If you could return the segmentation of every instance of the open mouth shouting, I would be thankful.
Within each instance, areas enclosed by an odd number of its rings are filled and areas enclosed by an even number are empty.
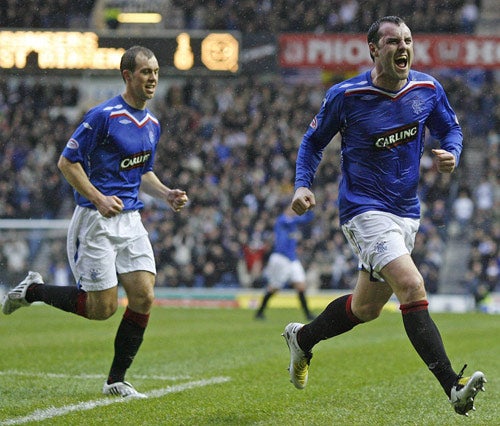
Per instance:
[[[408,67],[408,57],[406,56],[399,56],[401,57],[397,57],[395,60],[396,67],[400,70],[406,70]]]

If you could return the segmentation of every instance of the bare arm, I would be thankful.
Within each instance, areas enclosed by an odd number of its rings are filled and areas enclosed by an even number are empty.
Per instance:
[[[80,163],[73,163],[61,155],[58,162],[58,167],[70,185],[79,193],[90,201],[94,205],[101,215],[108,218],[118,215],[123,209],[124,205],[120,198],[116,196],[107,196],[101,193],[90,181],[84,170]]]
[[[184,207],[188,200],[186,192],[179,189],[171,189],[164,185],[158,178],[154,172],[150,171],[142,176],[141,186],[141,190],[150,195],[156,198],[162,199],[167,202],[174,211],[178,212]]]

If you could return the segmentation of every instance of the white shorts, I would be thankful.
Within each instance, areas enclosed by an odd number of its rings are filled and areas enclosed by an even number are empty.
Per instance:
[[[299,260],[291,260],[285,256],[278,253],[272,253],[269,258],[265,271],[265,275],[268,280],[269,287],[276,289],[280,289],[284,287],[287,282],[294,283],[304,283],[306,278],[304,268]]]
[[[404,218],[388,213],[376,211],[370,211],[358,215],[349,221],[342,225],[342,230],[352,249],[359,259],[359,267],[369,272],[371,276],[378,280],[382,279],[379,273],[381,269],[393,260],[403,255],[412,253],[416,236],[420,223],[419,219]]]
[[[72,217],[68,231],[67,242],[67,252],[70,266],[76,281],[81,288],[86,291],[99,291],[111,288],[118,284],[117,274],[142,270],[156,274],[156,269],[153,251],[147,232],[142,223],[140,213],[136,211],[128,211],[111,218],[105,218],[98,211],[83,207],[77,206]]]

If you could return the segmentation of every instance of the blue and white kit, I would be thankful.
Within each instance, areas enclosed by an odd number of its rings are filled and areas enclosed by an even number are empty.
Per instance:
[[[105,195],[109,196],[114,195],[118,196],[124,203],[124,211],[141,209],[143,205],[142,201],[138,198],[141,176],[152,169],[153,162],[161,131],[159,122],[148,109],[138,110],[129,106],[119,95],[89,110],[71,137],[62,153],[69,161],[81,163],[92,184]],[[94,209],[92,203],[75,191],[75,200],[78,205]]]
[[[160,126],[158,120],[147,110],[138,110],[131,107],[119,95],[90,110],[72,135],[63,151],[62,155],[72,162],[81,164],[91,183],[106,196],[115,195],[122,200],[124,207],[121,214],[111,218],[103,218],[92,203],[75,190],[75,200],[77,204],[69,227],[67,248],[69,263],[78,285],[86,291],[100,291],[116,286],[117,282],[116,273],[120,274],[140,270],[156,273],[156,266],[152,247],[138,211],[143,207],[143,202],[138,198],[142,175],[152,170],[153,161],[160,135]]]
[[[271,288],[280,289],[288,282],[292,283],[304,283],[306,278],[305,270],[301,262],[297,256],[297,242],[300,232],[300,227],[312,221],[314,215],[312,210],[301,216],[282,214],[277,218],[274,228],[274,246],[267,265],[265,269],[265,275]]]
[[[319,111],[306,131],[299,149],[296,167],[295,187],[311,187],[325,147],[339,131],[342,137],[341,148],[341,166],[342,176],[339,187],[339,211],[341,224],[366,211],[381,211],[404,217],[420,219],[420,205],[417,194],[419,178],[420,159],[424,151],[425,128],[429,129],[431,136],[440,142],[440,148],[454,154],[457,166],[462,149],[462,132],[454,112],[449,104],[444,90],[440,83],[430,75],[412,70],[409,75],[407,84],[398,92],[391,92],[377,87],[372,83],[370,71],[333,86],[328,90]]]

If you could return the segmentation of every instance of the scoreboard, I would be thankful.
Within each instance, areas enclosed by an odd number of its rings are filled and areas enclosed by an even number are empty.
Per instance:
[[[240,71],[240,55],[241,35],[237,32],[191,31],[169,31],[124,35],[86,31],[62,31],[0,30],[0,71],[17,72],[22,70],[32,73],[45,73],[50,71],[107,73],[111,70],[119,69],[120,58],[126,49],[134,45],[142,45],[151,49],[157,58],[160,66],[160,72],[177,75],[219,75],[234,75]]]

